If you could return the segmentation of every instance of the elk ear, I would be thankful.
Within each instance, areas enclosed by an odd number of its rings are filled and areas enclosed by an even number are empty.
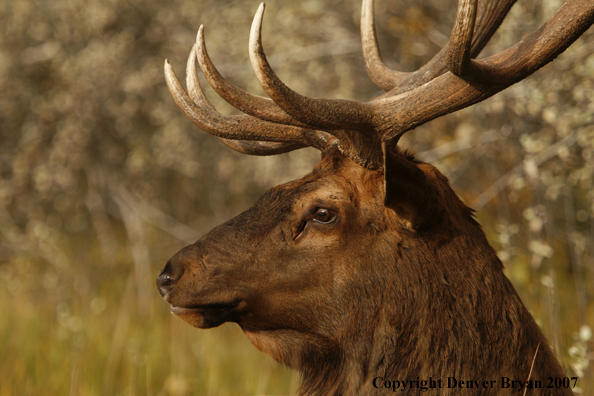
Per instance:
[[[413,229],[418,230],[431,222],[439,212],[436,187],[430,181],[425,173],[417,164],[413,156],[400,151],[397,146],[391,142],[382,142],[382,148],[384,159],[384,169],[385,191],[384,205],[395,211],[399,217],[411,223]]]

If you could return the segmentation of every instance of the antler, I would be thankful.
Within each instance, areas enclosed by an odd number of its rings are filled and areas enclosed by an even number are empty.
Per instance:
[[[460,0],[455,24],[448,44],[425,66],[413,73],[403,73],[391,70],[382,61],[375,33],[373,18],[373,0],[363,0],[361,31],[366,68],[375,84],[388,92],[366,103],[344,100],[307,98],[291,90],[277,77],[267,61],[262,47],[261,32],[264,4],[260,5],[253,22],[249,42],[250,56],[253,68],[262,86],[271,99],[250,94],[226,81],[215,68],[206,52],[202,26],[187,64],[187,83],[189,95],[183,90],[170,65],[166,61],[165,70],[167,84],[178,106],[195,125],[216,136],[233,149],[247,154],[262,155],[276,154],[309,146],[324,150],[336,144],[342,153],[368,168],[379,168],[383,165],[382,142],[388,146],[396,144],[402,134],[430,120],[481,101],[530,75],[560,54],[594,23],[594,2],[590,0],[570,0],[542,27],[509,49],[482,60],[474,59],[497,29],[516,0],[481,1],[477,6],[477,0]],[[208,82],[220,96],[247,115],[241,116],[222,116],[204,97],[196,75],[196,58]]]
[[[380,88],[396,94],[411,90],[430,81],[436,77],[448,71],[448,55],[450,51],[451,41],[426,64],[417,71],[409,73],[398,72],[390,69],[383,63],[377,42],[373,17],[373,0],[364,0],[362,9],[361,22],[361,31],[364,57],[368,74],[374,83]],[[516,0],[500,0],[498,1],[481,1],[478,5],[478,10],[475,22],[468,21],[468,23],[475,23],[475,30],[471,37],[470,58],[475,58],[488,42],[502,22]],[[451,40],[456,40],[456,27],[463,24],[467,19],[472,19],[471,14],[464,17],[465,5],[461,0]],[[475,2],[472,8],[477,8]]]

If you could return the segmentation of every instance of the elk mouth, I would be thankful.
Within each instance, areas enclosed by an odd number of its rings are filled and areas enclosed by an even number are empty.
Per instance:
[[[204,304],[199,304],[188,306],[177,306],[171,305],[170,311],[174,314],[193,326],[200,328],[209,328],[216,327],[228,321],[236,321],[239,313],[239,310],[245,306],[245,301],[239,299],[228,302],[220,302]]]

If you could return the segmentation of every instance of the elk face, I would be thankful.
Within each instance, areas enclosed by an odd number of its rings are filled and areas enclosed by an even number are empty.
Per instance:
[[[326,156],[313,172],[301,179],[275,187],[263,195],[252,208],[214,229],[194,244],[183,249],[170,260],[159,276],[157,282],[160,292],[171,305],[171,311],[195,327],[206,328],[217,326],[227,321],[237,322],[247,331],[284,329],[300,332],[315,332],[328,337],[339,328],[344,326],[343,320],[348,319],[339,303],[347,292],[345,285],[354,275],[370,268],[361,268],[375,240],[374,235],[385,229],[383,203],[379,172],[367,170],[335,152]],[[320,323],[320,317],[333,318],[326,323]]]

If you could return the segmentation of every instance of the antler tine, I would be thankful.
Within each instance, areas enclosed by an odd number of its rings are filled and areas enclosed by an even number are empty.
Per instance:
[[[235,140],[242,140],[275,142],[291,144],[299,144],[303,147],[312,146],[324,151],[328,144],[324,137],[312,130],[288,125],[277,124],[257,119],[248,115],[234,116],[224,116],[217,112],[204,96],[200,88],[196,74],[196,56],[195,45],[190,53],[187,65],[188,89],[191,93],[194,101],[190,98],[181,85],[168,61],[165,61],[165,76],[168,87],[177,105],[191,122],[197,126],[209,133],[220,138]],[[273,150],[278,150],[278,145],[273,145]]]
[[[244,154],[261,156],[270,155],[274,155],[296,150],[312,145],[313,144],[278,142],[246,141],[247,140],[232,140],[217,136],[220,141],[234,150]],[[206,98],[202,90],[197,77],[195,61],[193,62],[192,53],[196,52],[194,47],[189,57],[187,66],[186,83],[189,95],[195,103],[201,103],[204,107],[209,109],[209,111],[216,112],[214,108]],[[199,29],[199,37],[203,29],[203,24]]]
[[[389,91],[388,96],[394,96],[414,89],[430,81],[452,69],[451,62],[451,42],[447,43],[431,60],[417,71],[407,73],[391,70],[384,64],[379,53],[373,18],[373,0],[363,0],[361,27],[363,42],[363,48],[367,71],[373,82],[380,88]],[[496,0],[479,2],[477,7],[476,26],[471,42],[469,54],[470,59],[476,57],[488,42],[501,23],[516,0]],[[462,22],[465,18],[457,19]]]
[[[297,126],[307,127],[306,125],[296,120],[281,109],[271,99],[254,95],[232,84],[224,78],[216,68],[209,56],[206,48],[204,36],[204,27],[200,26],[197,36],[196,42],[197,46],[196,53],[200,67],[206,79],[212,88],[224,99],[239,110],[254,117],[273,122]]]
[[[262,2],[254,18],[250,34],[250,42],[249,46],[251,62],[257,77],[265,91],[280,108],[293,117],[313,128],[321,128],[328,131],[332,131],[344,129],[363,129],[370,124],[372,109],[366,104],[349,100],[317,99],[308,98],[293,91],[284,84],[276,75],[270,66],[263,51],[261,40],[261,34],[262,20],[265,6]]]
[[[196,104],[200,104],[202,108],[207,110],[212,113],[218,113],[212,104],[208,100],[204,94],[198,79],[196,71],[195,52],[196,54],[196,45],[194,45],[191,51],[186,64],[186,81],[187,91],[190,97]]]
[[[363,55],[367,72],[370,78],[376,86],[384,90],[388,91],[394,88],[398,81],[402,81],[412,73],[401,72],[393,70],[387,67],[383,61],[379,47],[376,32],[374,20],[374,0],[363,0],[361,14],[361,34]]]
[[[515,4],[516,0],[499,0],[497,1],[480,1],[478,4],[477,14],[470,53],[470,58],[473,59],[479,55],[479,54],[502,23],[510,9]]]
[[[468,65],[470,61],[470,52],[476,18],[477,4],[477,0],[459,0],[458,10],[454,26],[452,30],[449,46],[448,57],[449,70],[456,75],[461,76]]]
[[[385,141],[391,141],[403,133],[435,118],[461,109],[488,98],[523,79],[551,61],[568,47],[586,30],[594,23],[594,3],[590,0],[569,0],[539,29],[510,48],[486,59],[470,61],[461,78],[451,73],[446,73],[419,87],[405,94],[393,96],[385,95],[370,102],[377,108],[377,130]]]

